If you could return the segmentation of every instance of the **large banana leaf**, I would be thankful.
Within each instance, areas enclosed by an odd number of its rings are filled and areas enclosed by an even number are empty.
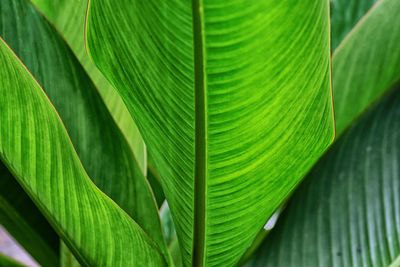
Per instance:
[[[400,79],[400,1],[396,0],[380,0],[347,37],[336,51],[333,57],[333,77],[334,97],[337,132],[339,136],[357,115],[358,116],[373,102],[380,98],[386,91],[394,86]]]
[[[50,101],[33,77],[2,40],[0,46],[0,120],[0,158],[11,171],[49,221],[83,265],[96,266],[163,266],[165,261],[162,253],[157,246],[134,220],[109,198],[97,188],[87,175],[74,149],[63,124]]]
[[[59,238],[43,216],[22,189],[17,182],[4,165],[0,161],[0,225],[6,228],[9,233],[31,254],[43,267],[49,267],[58,266],[59,258]]]
[[[400,254],[400,171],[400,87],[397,87],[393,92],[371,109],[340,138],[312,171],[293,196],[277,225],[269,235],[252,260],[245,266],[305,266],[399,266]]]
[[[334,51],[342,41],[356,25],[360,20],[370,9],[378,0],[330,0],[331,13],[332,37],[332,51]]]
[[[236,263],[268,218],[293,189],[330,143],[334,137],[329,67],[329,26],[328,1],[266,0],[240,1],[215,0],[132,1],[90,0],[86,28],[88,53],[121,95],[140,130],[160,175],[165,194],[172,212],[185,265],[229,266]]]
[[[125,105],[120,97],[107,80],[97,68],[90,60],[85,51],[84,32],[85,18],[87,6],[87,0],[30,0],[35,4],[38,9],[40,9],[59,31],[63,36],[70,46],[96,86],[115,121],[122,131],[135,154],[138,160],[138,164],[145,173],[146,170],[146,154],[144,144],[139,132],[130,115]]]

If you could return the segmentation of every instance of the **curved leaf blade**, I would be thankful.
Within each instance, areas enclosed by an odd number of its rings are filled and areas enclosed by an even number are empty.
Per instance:
[[[322,1],[194,1],[190,2],[178,0],[160,4],[153,1],[101,1],[91,0],[87,20],[87,42],[89,55],[119,92],[136,122],[159,171],[165,194],[173,215],[185,265],[203,266],[231,265],[236,263],[268,218],[302,178],[332,140],[334,136],[330,84],[328,1]]]
[[[367,16],[363,19],[335,52],[332,63],[334,95],[336,125],[338,136],[342,133],[344,129],[370,105],[396,84],[400,79],[400,46],[398,45],[400,41],[400,2],[395,0],[383,0],[378,2]]]
[[[142,138],[134,122],[121,98],[108,81],[91,61],[86,53],[85,49],[84,32],[85,18],[87,6],[87,0],[77,0],[73,1],[67,0],[30,0],[53,24],[63,36],[96,86],[100,94],[116,123],[123,133],[136,156],[140,167],[145,174],[146,170],[146,149]]]
[[[64,41],[38,11],[27,0],[4,0],[1,10],[0,34],[26,65],[42,86],[62,118],[67,130],[81,160],[88,174],[99,188],[120,205],[147,233],[160,247],[168,258],[168,253],[162,232],[158,211],[154,198],[148,183],[141,172],[126,140],[114,122],[93,84]]]
[[[43,91],[27,70],[5,43],[0,41],[0,92],[2,96],[0,104],[0,156],[8,168],[18,180],[22,186],[83,265],[98,266],[140,266],[145,264],[149,266],[161,266],[165,264],[162,253],[155,244],[131,218],[108,197],[97,188],[87,175],[74,149],[64,126],[54,108]]]
[[[399,229],[400,215],[400,174],[399,170],[400,160],[400,87],[398,87],[364,115],[344,133],[315,167],[293,196],[276,227],[271,232],[252,260],[245,266],[388,266],[400,256],[400,233]]]

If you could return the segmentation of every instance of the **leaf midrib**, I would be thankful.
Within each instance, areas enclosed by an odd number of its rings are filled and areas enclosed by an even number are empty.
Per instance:
[[[192,0],[193,35],[194,57],[194,79],[195,101],[195,164],[194,187],[194,220],[192,266],[196,266],[200,267],[204,265],[205,245],[205,240],[206,194],[206,188],[207,152],[206,148],[207,142],[206,134],[207,130],[206,107],[206,80],[204,59],[205,55],[204,36],[203,31],[204,27],[203,22],[203,9],[202,0]]]

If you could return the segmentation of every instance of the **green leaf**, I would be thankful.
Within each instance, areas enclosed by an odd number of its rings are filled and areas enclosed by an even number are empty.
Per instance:
[[[65,244],[66,243],[61,242],[60,247],[60,267],[79,267],[81,266],[74,256]]]
[[[43,216],[22,189],[17,182],[4,165],[0,161],[0,223],[18,242],[33,257],[44,267],[51,267],[59,265],[59,239],[57,235]]]
[[[83,265],[96,266],[161,266],[165,265],[163,255],[156,245],[135,221],[108,197],[97,188],[87,175],[74,149],[64,126],[53,105],[35,80],[7,45],[1,40],[0,45],[0,107],[0,157],[32,199]]]
[[[64,37],[96,86],[111,114],[119,127],[126,138],[138,160],[138,164],[144,173],[146,169],[146,151],[143,140],[126,107],[121,98],[104,76],[90,60],[85,51],[84,32],[85,18],[87,6],[87,0],[31,0],[48,18]]]
[[[366,110],[384,94],[389,91],[390,86],[385,87],[385,85],[375,81],[375,87],[369,86],[366,80],[370,78],[377,79],[381,78],[388,64],[389,73],[394,77],[400,74],[399,65],[392,62],[398,58],[399,48],[395,45],[389,44],[399,42],[399,32],[398,27],[393,27],[398,21],[398,16],[395,12],[399,10],[398,5],[394,6],[395,1],[388,3],[381,3],[386,1],[380,1],[365,15],[361,21],[351,32],[342,44],[340,49],[346,50],[346,56],[342,56],[341,52],[335,54],[333,62],[334,66],[334,89],[336,121],[344,126],[338,127],[339,132],[343,133],[345,128],[352,124],[356,118]],[[342,114],[337,110],[340,108],[350,109],[363,102],[364,108],[360,114]],[[309,218],[298,213],[296,221],[300,221],[304,220],[303,224],[309,223]],[[345,20],[349,18],[348,13],[343,12],[346,10],[340,10],[343,14],[335,16],[338,18]],[[335,28],[335,24],[342,25],[349,21],[344,21],[332,20],[332,28]],[[345,78],[347,83],[343,86],[339,86],[336,81],[341,78]],[[341,95],[345,92],[345,88],[353,97],[345,97]],[[377,55],[373,52],[380,51],[380,46],[387,52]],[[361,98],[367,95],[371,95],[376,94],[375,99],[371,98]],[[370,67],[375,64],[379,65],[379,70]],[[296,216],[291,214],[281,220],[286,220],[285,218]],[[340,75],[336,75],[336,71],[340,71]],[[299,201],[297,196],[293,201]],[[331,2],[336,4],[341,1]],[[346,43],[351,41],[353,45]],[[322,201],[322,205],[328,205]],[[359,5],[363,1],[359,1]]]
[[[139,128],[156,165],[176,226],[184,265],[230,266],[236,263],[272,213],[290,193],[334,138],[329,70],[330,66],[328,1],[263,0],[243,1],[178,0],[161,3],[157,1],[105,1],[91,0],[89,6],[87,25],[87,43],[89,55],[121,95]]]
[[[0,266],[9,267],[23,267],[24,265],[5,255],[0,253]]]
[[[376,101],[386,92],[396,84],[400,79],[400,1],[396,0],[383,0],[378,2],[349,35],[336,51],[334,55],[332,64],[333,72],[334,101],[335,105],[336,127],[339,136],[345,128],[369,106]]]
[[[71,139],[86,170],[96,185],[123,208],[147,233],[160,247],[167,256],[168,254],[162,231],[157,207],[149,185],[139,168],[126,140],[112,119],[96,89],[87,75],[63,40],[52,27],[27,0],[5,0],[1,10],[0,34],[25,64],[42,86],[62,118]]]
[[[364,110],[391,88],[375,81],[375,87],[369,86],[366,80],[372,77],[379,80],[381,71],[373,72],[377,69],[371,70],[370,67],[375,64],[383,66],[392,60],[389,58],[393,55],[388,51],[384,57],[379,57],[382,55],[374,55],[370,50],[379,50],[381,46],[387,49],[393,49],[393,54],[397,54],[400,49],[396,46],[390,46],[386,41],[394,42],[390,38],[394,38],[398,41],[398,27],[389,30],[391,23],[395,23],[397,17],[392,14],[388,14],[384,11],[380,11],[378,16],[372,14],[379,7],[380,3],[371,8],[358,25],[351,32],[350,29],[373,4],[376,0],[371,1],[367,0],[361,1],[347,1],[335,0],[331,2],[332,43],[340,42],[344,34],[350,32],[347,37],[354,45],[347,45],[348,39],[342,42],[342,49],[346,51],[346,57],[339,53],[333,57],[334,70],[333,77],[335,104],[336,121],[337,125],[337,133],[341,134],[345,128],[349,126],[360,114],[353,112],[339,112],[340,108],[348,111],[358,105],[363,106],[358,109]],[[364,31],[369,28],[372,30],[367,35],[358,32],[360,28]],[[399,69],[395,67],[391,70],[395,76],[400,74]],[[377,39],[376,32],[383,32],[382,36]],[[377,95],[375,98],[365,96]],[[347,93],[353,96],[346,98]],[[384,22],[387,20],[394,20],[390,22]],[[372,54],[373,59],[369,58]],[[355,66],[350,69],[349,66]],[[345,84],[342,79],[346,80]]]
[[[247,266],[388,266],[400,256],[400,233],[399,229],[400,215],[400,174],[399,170],[400,160],[400,87],[398,87],[367,112],[353,125],[342,136],[315,167],[293,196],[277,225],[271,232],[253,259]]]
[[[331,17],[332,47],[332,51],[334,51],[342,41],[349,33],[353,28],[362,18],[378,0],[330,0],[331,13]]]

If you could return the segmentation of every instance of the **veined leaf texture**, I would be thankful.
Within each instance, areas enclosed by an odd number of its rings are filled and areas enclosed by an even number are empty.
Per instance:
[[[333,140],[334,132],[330,74],[329,15],[328,1],[270,1],[184,0],[164,1],[106,1],[90,0],[87,21],[87,46],[89,54],[95,63],[121,95],[139,128],[156,165],[175,223],[185,266],[231,266],[237,262],[271,214],[291,192]]]

